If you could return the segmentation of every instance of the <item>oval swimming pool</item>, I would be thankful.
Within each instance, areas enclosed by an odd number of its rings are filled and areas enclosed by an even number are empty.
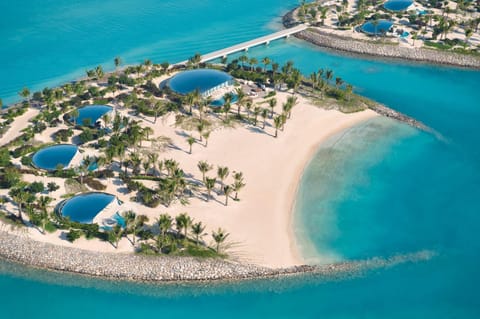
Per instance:
[[[171,78],[168,82],[169,87],[174,91],[180,94],[187,94],[198,89],[201,94],[208,94],[212,90],[218,87],[229,85],[233,84],[233,78],[227,73],[221,71],[210,69],[198,69],[181,72]]]
[[[70,220],[81,223],[92,223],[95,216],[99,213],[108,205],[114,200],[116,200],[115,196],[110,194],[97,192],[93,192],[75,196],[67,200],[60,209],[60,212],[62,216],[71,218]]]
[[[392,27],[393,23],[392,21],[386,20],[378,20],[376,24],[372,21],[369,21],[365,23],[361,26],[361,30],[365,33],[373,35],[380,35],[386,32]]]
[[[77,125],[85,125],[85,121],[89,120],[89,126],[93,126],[96,122],[99,119],[105,114],[113,110],[114,109],[110,106],[106,105],[89,105],[78,109],[79,115],[77,118],[72,118],[72,122],[74,119]]]
[[[68,144],[60,144],[46,147],[38,151],[33,155],[32,160],[33,163],[36,167],[47,170],[55,170],[60,165],[64,167],[68,166],[78,150],[78,148],[76,145]]]

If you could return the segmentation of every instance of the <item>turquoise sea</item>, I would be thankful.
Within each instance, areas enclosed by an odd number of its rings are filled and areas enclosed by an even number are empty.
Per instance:
[[[306,74],[319,68],[331,68],[346,81],[354,85],[356,91],[416,118],[433,128],[437,134],[426,133],[387,119],[375,119],[333,137],[321,148],[305,170],[299,189],[295,210],[295,231],[303,253],[311,262],[326,259],[340,261],[407,254],[423,250],[435,251],[436,256],[426,261],[404,263],[393,267],[377,268],[346,278],[324,278],[306,277],[276,281],[261,281],[219,285],[172,287],[102,281],[34,270],[0,262],[1,318],[24,318],[39,317],[62,318],[143,317],[147,316],[213,318],[480,318],[479,286],[480,250],[479,230],[480,226],[480,135],[477,130],[480,119],[480,72],[442,67],[423,66],[397,62],[385,62],[332,54],[291,38],[248,51],[250,56],[268,56],[281,62],[292,59]],[[101,2],[90,0],[25,0],[20,3],[0,1],[0,39],[0,97],[7,102],[16,100],[16,94],[23,86],[38,89],[82,76],[85,69],[100,64],[111,69],[114,56],[120,55],[129,64],[149,58],[156,62],[183,60],[197,51],[203,53],[266,34],[278,26],[279,16],[298,1],[209,0],[205,1],[107,0]]]

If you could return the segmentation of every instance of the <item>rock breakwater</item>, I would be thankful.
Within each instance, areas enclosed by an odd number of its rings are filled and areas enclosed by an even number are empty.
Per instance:
[[[312,274],[324,276],[336,276],[344,274],[350,275],[369,269],[387,267],[406,262],[414,262],[429,259],[434,255],[430,252],[420,252],[407,255],[397,256],[387,259],[376,258],[363,261],[358,261],[318,266],[305,265],[275,269],[220,259],[202,259],[190,257],[173,257],[147,256],[132,254],[96,252],[61,246],[36,241],[27,237],[0,231],[0,257],[16,262],[35,267],[47,269],[120,280],[146,281],[153,282],[208,281],[235,281],[249,279],[272,278],[298,274]]]

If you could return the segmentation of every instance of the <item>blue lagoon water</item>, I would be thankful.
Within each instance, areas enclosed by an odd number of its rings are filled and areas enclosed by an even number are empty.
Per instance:
[[[78,113],[79,115],[75,120],[78,126],[79,125],[83,125],[83,124],[85,120],[89,120],[90,124],[90,125],[94,125],[96,122],[98,120],[105,114],[109,112],[113,109],[111,106],[103,105],[89,105],[78,109]]]
[[[60,164],[64,167],[68,166],[78,150],[77,146],[69,144],[63,144],[59,145],[55,145],[46,147],[38,151],[33,155],[32,160],[34,165],[39,168],[47,170],[55,170]]]
[[[306,277],[281,281],[248,282],[242,284],[170,288],[79,279],[68,280],[48,273],[32,274],[30,270],[1,263],[0,288],[10,293],[2,295],[2,314],[7,318],[28,318],[44,313],[55,318],[132,316],[141,317],[155,315],[184,317],[275,318],[480,318],[478,296],[480,255],[478,230],[480,226],[480,155],[478,125],[480,118],[480,72],[437,67],[385,62],[332,54],[294,39],[287,39],[249,50],[248,57],[268,57],[281,63],[291,59],[306,74],[321,68],[330,68],[358,92],[418,119],[435,130],[435,134],[425,133],[396,122],[383,119],[375,119],[334,137],[320,148],[305,171],[297,196],[295,229],[302,251],[310,261],[344,260],[403,254],[424,250],[434,251],[437,255],[430,260],[371,270],[353,278],[327,279]],[[248,0],[216,1],[165,1],[141,0],[133,4],[129,1],[80,1],[54,0],[47,3],[29,0],[20,5],[5,1],[0,4],[4,17],[0,22],[0,35],[5,42],[0,48],[0,67],[9,77],[0,77],[0,96],[11,101],[24,84],[37,89],[84,74],[84,69],[102,63],[110,66],[114,56],[119,55],[129,63],[149,58],[156,62],[184,60],[196,52],[205,53],[266,34],[277,25],[279,15],[299,2],[266,0],[261,2]],[[121,300],[121,307],[113,306]]]
[[[93,193],[88,193],[75,196],[65,202],[60,211],[63,216],[68,217],[73,221],[84,223],[92,223],[95,216],[114,200],[115,200],[115,196],[110,194],[104,193],[99,193],[95,192]]]

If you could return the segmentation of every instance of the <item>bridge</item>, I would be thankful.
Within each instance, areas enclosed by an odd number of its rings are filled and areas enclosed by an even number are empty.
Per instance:
[[[268,45],[272,41],[283,38],[287,38],[292,35],[305,30],[309,27],[305,24],[301,24],[294,27],[286,29],[264,36],[245,42],[229,47],[209,53],[201,56],[200,63],[205,62],[219,58],[223,58],[231,54],[242,51],[248,51],[248,49],[263,44]],[[178,65],[185,64],[189,61],[183,61],[176,64]]]

